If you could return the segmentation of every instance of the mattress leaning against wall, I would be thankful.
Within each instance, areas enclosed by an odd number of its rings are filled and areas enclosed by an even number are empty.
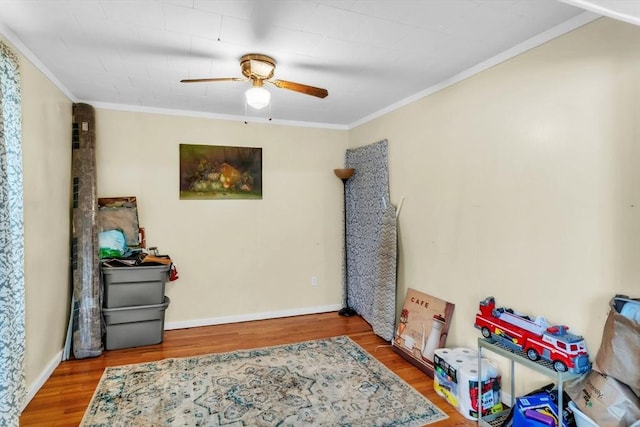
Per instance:
[[[93,107],[87,104],[73,104],[72,167],[72,229],[71,268],[73,292],[72,307],[72,346],[75,358],[99,357],[103,350],[102,340],[101,299],[97,221],[98,206],[95,149],[95,116]]]
[[[352,303],[351,307],[369,323],[377,335],[390,342],[394,334],[396,299],[396,279],[397,237],[395,209],[390,202],[388,164],[388,141],[384,139],[375,143],[346,150],[345,166],[356,169],[354,175],[347,183],[345,202],[347,225],[346,242],[349,271],[347,275],[349,295],[349,299]]]

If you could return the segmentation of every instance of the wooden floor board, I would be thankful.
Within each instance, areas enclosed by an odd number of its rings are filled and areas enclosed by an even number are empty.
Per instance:
[[[374,335],[369,324],[359,317],[342,317],[333,312],[311,315],[166,331],[161,344],[129,349],[105,351],[100,357],[62,362],[24,410],[20,419],[20,426],[78,426],[103,372],[106,367],[155,361],[167,358],[196,356],[204,354],[226,352],[244,349],[278,345],[342,335],[347,335],[449,415],[449,419],[431,425],[439,427],[450,426],[474,426],[478,423],[467,420],[444,400],[434,392],[432,380],[393,351],[387,342]]]

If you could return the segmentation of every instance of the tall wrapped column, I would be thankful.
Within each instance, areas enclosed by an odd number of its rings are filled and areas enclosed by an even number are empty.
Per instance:
[[[72,266],[73,292],[73,353],[76,358],[98,357],[103,351],[102,340],[101,299],[98,236],[97,220],[98,210],[95,147],[95,116],[93,107],[86,104],[73,104],[72,167]]]

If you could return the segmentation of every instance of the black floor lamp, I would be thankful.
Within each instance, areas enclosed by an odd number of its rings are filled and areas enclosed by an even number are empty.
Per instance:
[[[347,222],[346,185],[347,181],[353,176],[355,169],[351,168],[344,168],[340,169],[334,169],[334,172],[337,177],[342,180],[343,184],[344,210],[344,263],[345,303],[344,301],[345,306],[337,313],[342,316],[352,316],[357,314],[354,310],[350,308],[349,303],[348,268],[347,239]]]

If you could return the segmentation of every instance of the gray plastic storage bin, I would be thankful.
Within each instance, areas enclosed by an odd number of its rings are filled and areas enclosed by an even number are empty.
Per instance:
[[[103,315],[106,325],[106,349],[111,350],[157,344],[162,342],[163,338],[165,311],[171,301],[165,295],[163,304],[157,304],[140,306],[116,308],[113,309],[103,308]]]
[[[102,266],[102,271],[104,282],[104,292],[103,305],[107,308],[113,308],[157,304],[162,304],[164,296],[165,284],[168,279],[169,265],[159,265],[161,266],[109,267]]]

